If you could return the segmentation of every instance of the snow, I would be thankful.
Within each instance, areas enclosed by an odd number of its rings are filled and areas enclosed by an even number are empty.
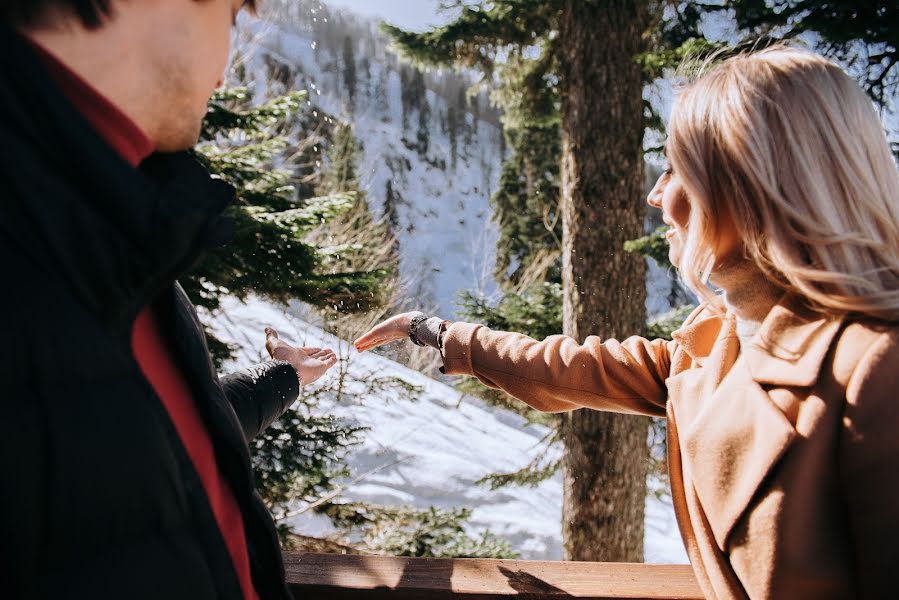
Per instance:
[[[241,347],[235,359],[225,370],[250,365],[263,359],[263,327],[272,325],[285,340],[300,345],[334,348],[347,369],[346,386],[348,393],[339,401],[336,393],[325,393],[319,410],[367,427],[364,443],[353,450],[349,462],[353,476],[370,473],[346,491],[344,499],[415,506],[468,507],[474,510],[470,521],[473,532],[488,528],[508,541],[525,559],[561,559],[561,479],[559,475],[533,488],[508,487],[493,491],[473,483],[484,475],[521,468],[546,448],[540,442],[549,431],[545,426],[530,425],[520,416],[462,395],[451,387],[376,354],[358,354],[351,345],[300,319],[296,311],[251,296],[246,303],[227,297],[218,313],[202,315],[216,337]],[[687,563],[670,502],[649,494],[646,501],[645,558],[647,562]],[[377,379],[397,378],[422,389],[413,399],[389,391],[376,394],[366,393],[367,382]],[[305,513],[289,523],[298,531],[308,535],[326,535],[334,531],[326,518]],[[334,389],[338,366],[313,386]],[[662,485],[650,480],[652,490]]]
[[[490,123],[474,121],[476,129],[468,146],[459,140],[457,166],[452,167],[450,139],[442,129],[441,116],[449,109],[446,101],[429,89],[426,94],[431,113],[429,148],[425,158],[404,143],[403,138],[414,140],[418,129],[417,112],[409,117],[409,127],[403,127],[400,78],[397,71],[376,60],[371,60],[367,85],[361,76],[356,93],[356,110],[348,115],[347,94],[339,65],[342,57],[331,54],[325,46],[315,47],[314,32],[254,21],[241,23],[255,40],[245,59],[253,71],[263,72],[264,57],[273,57],[296,70],[293,88],[310,90],[310,103],[330,114],[353,123],[355,136],[362,142],[363,152],[358,166],[360,185],[376,214],[382,214],[388,179],[399,197],[397,234],[400,250],[400,269],[405,280],[412,282],[410,293],[422,300],[422,308],[435,310],[449,318],[455,317],[457,292],[464,289],[477,289],[489,294],[497,288],[490,276],[498,230],[490,219],[489,199],[495,189],[501,162],[501,130]],[[386,110],[381,109],[373,91],[383,68],[387,71]],[[357,66],[362,57],[361,48],[357,53]],[[265,94],[264,85],[256,93]]]

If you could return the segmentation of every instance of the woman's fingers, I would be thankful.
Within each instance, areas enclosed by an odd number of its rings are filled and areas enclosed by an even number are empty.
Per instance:
[[[357,340],[354,344],[356,348],[360,353],[403,338],[400,334],[396,336],[386,336],[370,338]]]
[[[387,321],[376,326],[358,338],[354,343],[357,347],[361,345],[365,345],[377,339],[385,339],[389,330]]]
[[[361,352],[390,342],[402,339],[406,337],[410,320],[415,313],[402,313],[391,318],[377,325],[357,339],[354,343],[355,347]]]

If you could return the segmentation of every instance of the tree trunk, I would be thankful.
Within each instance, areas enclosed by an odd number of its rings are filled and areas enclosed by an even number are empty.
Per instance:
[[[634,57],[644,49],[643,34],[647,28],[646,0],[564,0],[559,38],[560,48],[563,140],[562,177],[564,332],[581,342],[589,334],[620,339],[645,332],[645,266],[642,258],[622,250],[625,241],[642,236],[645,211],[643,196],[643,78]],[[564,464],[563,537],[566,560],[643,562],[644,505],[646,492],[648,419],[587,410],[580,410],[563,416],[561,429],[566,450]]]

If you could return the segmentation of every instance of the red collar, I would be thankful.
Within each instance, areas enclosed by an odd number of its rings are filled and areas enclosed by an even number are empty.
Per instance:
[[[55,56],[32,40],[28,40],[65,96],[96,130],[102,138],[130,164],[136,167],[154,151],[153,143],[139,127],[124,113],[90,84],[74,72]]]

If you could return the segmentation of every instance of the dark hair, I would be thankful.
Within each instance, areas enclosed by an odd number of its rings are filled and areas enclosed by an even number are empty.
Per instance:
[[[33,25],[38,23],[47,10],[54,7],[70,11],[79,18],[87,28],[96,28],[102,25],[104,19],[111,15],[110,0],[0,0],[0,19],[6,23],[16,25]],[[246,0],[243,4],[251,10],[256,10],[257,0]]]

